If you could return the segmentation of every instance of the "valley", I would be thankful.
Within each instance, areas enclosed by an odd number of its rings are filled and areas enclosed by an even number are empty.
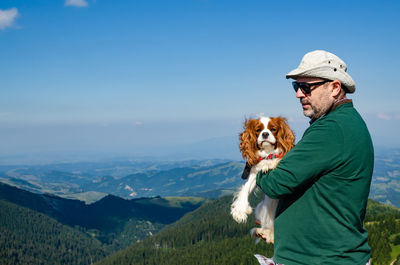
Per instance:
[[[0,183],[0,200],[6,201],[45,215],[64,225],[75,228],[84,233],[99,241],[110,251],[118,250],[152,235],[156,233],[168,224],[175,222],[185,214],[199,207],[206,200],[202,198],[192,197],[173,197],[163,198],[159,197],[128,200],[111,195],[109,195],[94,203],[88,205],[81,201],[62,198],[52,195],[31,193],[8,185]]]
[[[244,182],[240,178],[244,165],[242,161],[220,160],[196,160],[165,162],[125,161],[65,163],[33,166],[0,166],[0,219],[1,225],[0,264],[90,264],[94,262],[101,264],[218,264],[258,264],[252,254],[272,255],[272,244],[254,244],[254,240],[247,235],[254,222],[251,218],[247,224],[236,224],[229,215],[229,208],[233,192]],[[389,260],[399,263],[400,235],[399,215],[400,199],[400,149],[378,149],[375,156],[375,166],[365,224],[370,232],[370,244],[376,261],[382,261],[382,265]],[[252,197],[253,205],[260,199],[259,194]],[[49,250],[55,255],[49,256]],[[29,218],[29,222],[21,221]],[[208,260],[200,260],[206,256]]]
[[[211,198],[217,198],[223,195],[232,194],[243,182],[240,177],[244,166],[243,161],[219,160],[199,160],[154,162],[125,160],[127,161],[87,162],[56,164],[32,166],[0,166],[0,181],[19,188],[36,193],[51,194],[70,199],[77,199],[89,204],[99,200],[109,194],[127,199],[159,196],[163,197],[172,196],[191,196]],[[376,148],[375,164],[370,194],[370,198],[400,208],[400,149],[390,149]]]

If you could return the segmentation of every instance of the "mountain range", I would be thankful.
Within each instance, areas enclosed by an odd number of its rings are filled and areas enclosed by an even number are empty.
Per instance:
[[[373,175],[372,184],[370,192],[370,198],[374,199],[374,200],[400,208],[400,149],[384,148],[376,149],[375,162]]]
[[[99,200],[108,194],[127,199],[160,196],[197,196],[211,198],[217,198],[223,195],[231,193],[244,183],[240,178],[244,165],[244,161],[236,161],[219,159],[172,161],[159,161],[150,158],[142,160],[128,160],[97,162],[64,163],[43,165],[0,166],[0,182],[4,183],[37,193],[48,193],[66,198],[82,200],[89,204]],[[400,207],[400,149],[375,148],[375,163],[370,194],[371,199],[394,206]]]
[[[248,232],[254,225],[254,219],[252,215],[246,224],[236,224],[230,215],[231,196],[225,196],[205,203],[194,211],[187,214],[176,222],[166,227],[154,236],[132,245],[99,261],[98,265],[158,264],[169,265],[193,264],[200,265],[207,265],[211,264],[226,265],[238,264],[255,265],[259,264],[253,254],[261,254],[268,257],[273,256],[273,245],[262,242],[256,243],[255,239],[250,237]],[[373,251],[372,257],[375,265],[400,264],[399,252],[400,242],[396,242],[395,238],[400,235],[400,227],[394,220],[400,218],[400,213],[398,209],[369,200],[367,208],[367,224],[369,231],[369,243]],[[251,200],[252,204],[261,198],[254,196]]]
[[[229,213],[232,196],[228,195],[212,200],[206,200],[199,198],[164,198],[158,197],[127,200],[110,195],[93,204],[88,205],[83,202],[57,197],[53,195],[36,194],[0,183],[0,264],[91,264],[96,261],[99,265],[158,264],[173,265],[180,264],[217,264],[221,265],[242,264],[258,264],[253,255],[257,253],[269,256],[273,254],[272,245],[263,243],[255,244],[255,240],[249,236],[248,231],[255,226],[253,216],[244,224],[238,224],[233,221]],[[400,213],[398,209],[369,200],[367,209],[366,222],[370,236],[368,243],[372,246],[374,265],[386,265],[392,261],[399,265],[400,226],[396,220],[400,218]],[[261,199],[262,194],[253,194],[250,201],[253,206]]]
[[[166,225],[176,221],[188,212],[192,211],[200,206],[206,200],[202,198],[190,197],[175,197],[163,198],[159,197],[128,200],[111,195],[109,195],[94,203],[88,205],[81,201],[68,199],[46,194],[37,194],[0,183],[0,200],[10,202],[48,216],[54,219],[60,223],[72,227],[77,227],[82,231],[86,232],[96,239],[107,245],[110,249],[115,250],[125,247],[132,243],[154,234]]]
[[[175,162],[156,162],[150,163],[146,161],[142,162],[121,161],[102,163],[80,163],[31,166],[0,167],[0,181],[30,191],[38,193],[49,193],[67,198],[78,199],[91,203],[109,194],[128,199],[135,198],[161,196],[197,196],[215,198],[231,192],[243,182],[240,177],[244,162],[217,160],[190,160],[179,163]]]

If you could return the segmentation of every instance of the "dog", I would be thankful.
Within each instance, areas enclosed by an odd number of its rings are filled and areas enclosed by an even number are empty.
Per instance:
[[[249,203],[248,198],[256,186],[256,176],[259,171],[266,172],[275,168],[284,155],[292,148],[294,147],[295,137],[285,118],[281,117],[265,117],[263,116],[258,119],[246,119],[244,123],[244,130],[240,135],[240,149],[242,156],[246,161],[246,165],[242,175],[242,179],[247,179],[247,182],[235,193],[233,202],[231,206],[231,214],[234,220],[239,223],[243,223],[247,221],[247,217],[252,213],[252,208]],[[262,238],[269,243],[274,243],[274,236],[273,227],[278,200],[270,198],[265,195],[264,200],[259,203],[255,210],[256,223],[262,228],[253,228],[250,233],[255,237]]]

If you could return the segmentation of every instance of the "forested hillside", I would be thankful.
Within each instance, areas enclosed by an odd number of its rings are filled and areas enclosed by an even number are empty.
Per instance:
[[[169,226],[156,235],[108,257],[98,262],[99,265],[152,264],[174,265],[211,264],[225,265],[244,264],[259,264],[253,255],[258,253],[268,256],[273,256],[273,246],[262,242],[258,244],[249,236],[248,232],[255,222],[252,216],[247,224],[237,224],[233,222],[229,212],[229,207],[232,200],[232,196],[226,196],[206,204],[193,212],[189,213],[177,222]],[[400,229],[400,225],[396,219],[400,217],[398,209],[369,200],[366,225],[369,231],[369,242],[372,248],[373,265],[387,265],[396,258],[400,249]],[[396,265],[400,265],[400,261]]]
[[[146,198],[131,200],[127,200],[114,196],[110,195],[93,204],[87,205],[81,201],[65,199],[51,195],[41,194],[36,194],[0,183],[0,199],[8,201],[30,209],[47,215],[55,219],[59,222],[74,227],[78,227],[99,240],[106,245],[112,250],[117,250],[128,246],[132,243],[152,235],[168,224],[175,222],[185,214],[199,207],[205,200],[201,198],[192,198],[188,197],[180,198]]]
[[[108,253],[99,241],[90,237],[84,233],[70,227],[61,224],[55,220],[45,215],[0,199],[0,264],[8,265],[45,264],[51,265],[58,264],[90,264],[103,257]]]
[[[255,244],[255,240],[249,236],[248,232],[255,225],[252,214],[246,224],[238,224],[233,221],[229,213],[232,196],[227,196],[204,203],[201,199],[187,198],[152,198],[129,201],[113,196],[109,196],[90,206],[65,200],[52,196],[32,194],[0,183],[1,190],[0,219],[0,264],[88,264],[97,260],[99,265],[116,264],[163,264],[167,265],[216,264],[220,265],[245,264],[258,264],[253,255],[257,253],[269,256],[273,256],[273,246],[262,242]],[[395,265],[400,265],[400,235],[399,210],[370,200],[368,204],[365,225],[369,232],[369,243],[371,247],[374,265],[386,265],[395,260]],[[176,222],[169,225],[158,233],[153,235],[169,222],[173,222],[177,215],[181,215],[196,203],[202,206],[184,216]],[[71,226],[66,226],[46,215],[56,213],[57,217],[71,215],[66,219]],[[4,201],[5,197],[35,209],[41,213]],[[101,260],[99,260],[117,249],[129,245],[131,246]],[[83,206],[83,208],[65,208],[66,205]],[[255,195],[252,199],[253,205],[260,199]],[[78,220],[82,226],[73,225]],[[136,218],[131,217],[132,212]],[[131,202],[136,207],[132,208]],[[92,215],[92,220],[88,219]]]
[[[400,265],[400,222],[399,224],[400,216],[400,211],[392,206],[384,205],[369,199],[367,209],[367,213],[365,221],[365,227],[367,228],[369,236],[368,240],[372,251],[371,253],[374,265],[387,265],[394,261],[394,264]]]
[[[216,264],[220,265],[227,264],[231,265],[236,264],[259,264],[252,254],[259,253],[267,255],[272,255],[272,245],[261,242],[255,245],[255,240],[249,237],[249,231],[254,225],[254,218],[251,216],[247,224],[238,224],[233,221],[229,213],[229,207],[232,200],[232,196],[226,196],[203,205],[198,209],[193,212],[189,213],[177,222],[163,230],[158,234],[139,243],[133,245],[99,262],[98,265],[119,264],[163,264],[173,265],[177,264],[182,265],[199,264]]]

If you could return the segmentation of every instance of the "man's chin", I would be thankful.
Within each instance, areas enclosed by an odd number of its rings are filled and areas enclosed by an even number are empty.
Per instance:
[[[314,112],[311,110],[303,110],[304,117],[305,116],[309,118],[312,119],[314,115]]]

